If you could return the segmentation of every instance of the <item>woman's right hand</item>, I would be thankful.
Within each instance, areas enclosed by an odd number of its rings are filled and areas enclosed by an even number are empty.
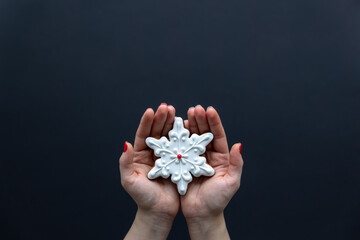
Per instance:
[[[147,174],[154,165],[155,159],[151,149],[146,146],[145,139],[148,137],[160,138],[160,136],[167,135],[172,126],[175,119],[175,109],[172,105],[161,104],[155,115],[153,110],[149,107],[144,113],[137,131],[135,139],[134,148],[129,142],[125,142],[124,151],[119,160],[121,180],[122,185],[137,204],[138,210],[133,224],[125,239],[165,239],[171,228],[172,222],[178,211],[180,203],[179,196],[175,185],[167,179],[160,178],[153,180],[148,179]]]

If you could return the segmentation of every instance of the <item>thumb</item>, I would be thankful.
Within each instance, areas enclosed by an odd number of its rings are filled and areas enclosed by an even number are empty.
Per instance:
[[[230,154],[229,168],[228,173],[233,177],[240,178],[241,176],[243,165],[243,160],[241,154],[241,147],[242,147],[241,143],[236,143],[238,144],[234,144],[231,149]]]
[[[133,146],[129,143],[125,141],[124,148],[122,155],[121,155],[119,160],[120,174],[122,179],[125,177],[130,176],[133,172],[133,159],[134,151]]]

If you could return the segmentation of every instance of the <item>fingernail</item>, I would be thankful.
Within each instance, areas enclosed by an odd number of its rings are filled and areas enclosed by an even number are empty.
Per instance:
[[[194,109],[194,107],[193,107],[191,107],[187,110]]]
[[[239,152],[241,155],[242,144],[240,143],[239,148]]]
[[[127,150],[127,143],[125,141],[124,146],[123,152],[126,152]]]
[[[207,109],[211,108],[215,108],[212,106],[208,106]]]
[[[197,105],[195,106],[197,107],[203,107],[199,104]]]
[[[159,105],[168,105],[166,103],[162,103]]]

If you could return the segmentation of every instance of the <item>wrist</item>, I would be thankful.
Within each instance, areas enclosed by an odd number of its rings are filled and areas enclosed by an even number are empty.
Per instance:
[[[137,212],[133,223],[128,233],[124,239],[166,239],[170,231],[174,217],[172,217],[166,214],[156,214],[149,211],[145,210],[139,208]]]
[[[220,214],[212,216],[202,217],[196,217],[186,218],[187,223],[191,239],[209,239],[207,240],[216,239],[230,239],[226,226],[225,220],[223,212],[220,213]]]

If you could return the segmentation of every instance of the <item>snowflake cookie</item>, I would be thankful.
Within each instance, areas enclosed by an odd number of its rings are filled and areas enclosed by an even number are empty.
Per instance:
[[[184,127],[182,118],[176,116],[173,128],[169,133],[169,137],[170,141],[164,136],[159,139],[150,137],[146,138],[146,144],[154,150],[154,155],[161,158],[156,160],[155,165],[148,174],[148,179],[154,179],[160,176],[167,179],[171,174],[171,181],[177,184],[178,191],[182,196],[186,193],[188,184],[192,181],[192,175],[198,177],[202,175],[206,176],[210,176],[214,175],[214,169],[206,163],[206,158],[198,155],[205,153],[206,145],[212,141],[213,137],[213,133],[205,133],[201,135],[194,134],[193,133],[189,139],[189,131]]]

